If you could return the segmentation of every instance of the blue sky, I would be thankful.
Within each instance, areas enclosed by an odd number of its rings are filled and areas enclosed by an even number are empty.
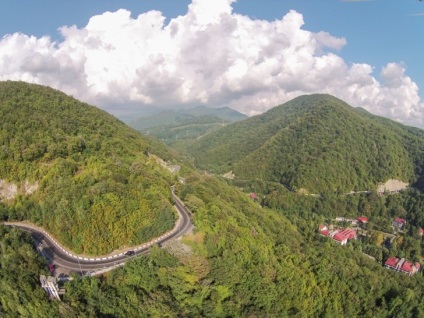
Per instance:
[[[363,107],[374,113],[417,126],[424,127],[423,108],[424,70],[422,59],[424,48],[422,32],[424,28],[424,3],[417,0],[338,1],[334,0],[269,0],[265,1],[241,0],[234,3],[224,0],[197,0],[214,4],[236,21],[239,29],[232,36],[242,33],[242,27],[253,32],[257,26],[261,31],[271,27],[267,22],[282,21],[293,28],[268,36],[271,41],[287,36],[288,42],[281,43],[280,49],[287,48],[287,52],[279,55],[274,47],[269,62],[255,70],[252,55],[239,55],[228,62],[234,72],[208,70],[202,65],[197,67],[201,69],[196,75],[187,70],[200,61],[197,57],[178,56],[169,52],[161,57],[166,74],[162,70],[163,84],[181,91],[166,98],[160,98],[154,94],[163,94],[158,83],[147,82],[143,87],[134,87],[134,83],[122,86],[134,92],[134,97],[126,99],[106,90],[111,84],[107,74],[103,77],[107,82],[94,81],[95,74],[89,74],[87,70],[99,71],[93,63],[71,67],[76,62],[74,41],[80,50],[87,41],[82,38],[91,17],[102,16],[101,26],[111,32],[105,25],[105,19],[114,17],[102,15],[107,11],[115,13],[121,8],[131,12],[130,17],[121,17],[116,27],[126,25],[125,19],[136,21],[140,14],[156,9],[163,14],[152,19],[164,20],[155,35],[140,33],[140,37],[147,37],[156,43],[164,36],[159,34],[178,16],[186,18],[175,21],[181,31],[186,26],[185,33],[190,42],[197,41],[200,46],[211,38],[222,52],[242,50],[263,51],[265,46],[254,48],[254,44],[233,38],[225,46],[217,41],[219,32],[225,36],[226,20],[214,20],[206,27],[201,23],[190,27],[190,11],[199,16],[201,11],[209,9],[189,10],[190,1],[153,0],[137,1],[54,1],[50,0],[36,1],[32,0],[12,1],[0,0],[0,36],[4,38],[0,44],[0,65],[6,65],[6,52],[19,51],[19,45],[29,49],[27,55],[17,54],[16,67],[2,73],[0,68],[0,79],[21,79],[55,87],[107,110],[117,115],[139,110],[144,107],[187,107],[202,103],[213,106],[227,105],[250,115],[260,113],[297,95],[305,93],[324,92],[333,93],[345,90],[351,92],[337,96],[353,105]],[[41,54],[44,63],[51,58],[58,62],[58,56],[72,55],[72,62],[59,61],[61,72],[57,82],[44,70],[40,72],[41,62],[37,62],[36,73],[19,71],[28,65],[31,50]],[[248,75],[252,73],[266,77],[268,69],[273,77],[277,72],[275,64],[296,63],[297,68],[283,67],[285,74],[291,73],[293,78],[277,78],[261,88]],[[79,87],[80,95],[72,90],[71,75],[75,77],[79,69],[85,71],[83,78],[88,88]],[[174,51],[194,52],[189,44],[179,40],[178,44],[167,42]],[[344,86],[337,87],[329,81],[322,82],[332,77],[350,78]],[[135,60],[134,65],[144,74],[152,73],[144,64]],[[46,43],[33,43],[35,39],[40,40],[47,35],[51,38],[49,44],[55,47],[46,49]],[[308,77],[310,85],[296,85],[297,71],[299,77]],[[179,69],[179,76],[174,78],[175,66],[178,61],[187,68]],[[301,44],[295,42],[303,30],[309,32]],[[214,87],[214,92],[194,87],[194,83],[201,83],[206,87]],[[17,32],[33,37],[33,42],[28,38],[11,38]],[[215,47],[210,43],[203,53],[196,52],[208,56]],[[321,43],[311,49],[307,48],[310,38]],[[95,58],[95,51],[81,58],[87,61]],[[215,82],[208,82],[208,77],[197,78],[199,73],[208,74]],[[297,56],[305,56],[292,62],[289,52]],[[136,52],[147,51],[146,47],[130,48]],[[122,59],[123,56],[109,55],[102,58]],[[68,32],[65,36],[59,28],[68,26]],[[109,39],[106,45],[113,46],[116,39]],[[265,39],[271,30],[259,35]],[[219,63],[221,55],[210,60]],[[224,2],[229,2],[232,8],[231,13]],[[222,78],[231,78],[224,86]],[[199,36],[200,29],[205,37],[203,41]],[[410,98],[406,107],[401,101]],[[245,24],[240,16],[250,19]],[[128,75],[118,74],[123,81]],[[313,80],[326,84],[320,87]],[[387,102],[382,101],[383,96],[389,96]],[[158,55],[157,49],[149,57]],[[358,78],[358,84],[353,84],[354,78]],[[134,26],[133,35],[139,30]],[[322,76],[323,68],[328,74]],[[155,74],[152,81],[159,77]],[[70,30],[74,24],[76,29]]]
[[[340,53],[349,63],[358,62],[368,63],[379,68],[389,62],[404,62],[410,75],[424,87],[424,65],[422,57],[424,50],[424,3],[415,0],[386,0],[364,1],[348,1],[344,2],[331,0],[313,1],[309,0],[285,1],[272,0],[266,2],[269,6],[255,6],[253,1],[241,1],[234,6],[236,11],[243,12],[260,18],[269,19],[280,18],[282,14],[293,8],[303,14],[305,22],[304,28],[313,31],[326,31],[335,36],[346,38],[347,44]]]

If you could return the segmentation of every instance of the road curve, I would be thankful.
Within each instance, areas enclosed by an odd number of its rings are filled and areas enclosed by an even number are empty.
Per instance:
[[[159,237],[141,245],[126,250],[134,250],[134,255],[130,257],[125,255],[124,252],[118,253],[112,253],[108,255],[99,257],[89,257],[76,255],[61,246],[44,230],[19,222],[4,222],[3,225],[13,226],[24,230],[30,232],[36,242],[38,251],[50,262],[71,272],[79,273],[83,275],[92,272],[115,266],[121,265],[133,257],[148,254],[151,246],[157,244],[159,245],[169,240],[181,237],[192,229],[193,225],[190,219],[190,212],[181,201],[174,193],[172,187],[172,196],[175,201],[175,205],[179,216],[173,229]]]

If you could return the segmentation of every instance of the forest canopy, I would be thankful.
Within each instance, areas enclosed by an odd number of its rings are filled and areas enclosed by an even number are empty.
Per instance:
[[[153,148],[167,161],[174,155],[158,142],[144,137],[117,119],[96,107],[88,105],[49,87],[19,82],[0,82],[0,179],[18,188],[12,199],[4,199],[0,206],[1,218],[12,220],[29,220],[43,227],[76,253],[105,254],[119,247],[144,242],[172,228],[175,218],[169,187],[174,181],[170,173],[156,162],[149,154]],[[25,189],[25,184],[31,185],[37,189],[30,195]]]
[[[399,125],[346,106],[329,104],[334,98],[319,95],[316,102],[308,98],[285,109],[277,109],[235,125],[249,129],[251,139],[246,141],[242,133],[224,128],[203,138],[211,143],[200,143],[192,149],[212,155],[224,136],[234,149],[230,157],[217,158],[216,165],[205,156],[197,157],[199,164],[211,164],[210,169],[233,169],[238,177],[245,173],[245,186],[268,189],[254,199],[227,180],[209,173],[185,172],[183,182],[176,182],[176,177],[159,165],[152,152],[169,161],[174,156],[166,147],[142,136],[108,114],[47,87],[15,82],[0,82],[0,180],[19,186],[15,196],[0,203],[0,214],[3,219],[29,220],[44,227],[78,253],[104,253],[123,244],[134,244],[165,231],[175,223],[169,186],[175,184],[175,191],[191,211],[195,229],[183,239],[172,242],[177,248],[153,245],[149,255],[135,258],[122,267],[98,277],[76,277],[63,285],[66,290],[61,302],[50,301],[38,284],[38,275],[47,273],[46,263],[37,253],[29,234],[0,225],[0,316],[13,317],[368,317],[424,317],[424,285],[422,273],[411,277],[383,268],[383,258],[372,260],[366,253],[384,255],[389,252],[421,261],[422,238],[415,234],[419,226],[423,226],[424,196],[416,191],[384,197],[371,193],[350,195],[327,193],[320,196],[306,196],[289,190],[308,185],[321,192],[323,185],[315,179],[328,164],[338,165],[337,161],[329,161],[308,143],[324,140],[325,152],[333,156],[333,147],[347,159],[356,158],[355,174],[348,178],[334,175],[325,180],[334,189],[368,186],[387,175],[375,165],[384,164],[391,174],[412,182],[420,173],[423,135],[421,131]],[[353,217],[362,212],[370,219],[368,230],[389,225],[390,219],[396,216],[408,218],[408,226],[390,251],[371,235],[362,243],[357,242],[342,246],[320,235],[317,230],[320,223],[335,217],[340,213]],[[363,130],[383,140],[379,146],[376,139],[359,137],[359,144],[349,139]],[[265,170],[255,170],[242,160],[262,159]],[[290,179],[283,170],[267,171],[269,167],[284,168],[288,159],[294,170]],[[280,146],[288,147],[292,143],[279,131],[283,131],[296,140],[287,155]],[[361,129],[351,126],[348,116],[357,116]],[[361,147],[370,147],[363,156],[370,156],[367,162],[359,155]],[[262,173],[263,180],[248,179],[250,173]],[[281,166],[273,166],[265,159],[282,160]],[[309,156],[303,167],[299,161],[303,152]],[[259,157],[256,147],[263,142],[261,151],[268,156]],[[391,156],[380,162],[374,154]],[[278,118],[279,112],[287,112],[285,119]],[[340,115],[339,126],[330,126]],[[37,188],[27,193],[28,184]],[[223,143],[223,155],[230,147]]]
[[[256,180],[279,183],[292,190],[313,193],[344,192],[370,190],[376,190],[378,183],[384,183],[391,178],[414,184],[422,174],[424,147],[424,133],[418,129],[411,128],[370,114],[361,109],[356,109],[333,96],[315,94],[296,98],[282,105],[273,108],[267,112],[227,126],[196,141],[188,148],[199,168],[222,174],[231,171],[235,176],[235,180],[251,182]]]

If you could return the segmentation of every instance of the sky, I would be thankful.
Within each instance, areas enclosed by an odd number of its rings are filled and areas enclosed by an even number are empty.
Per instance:
[[[250,116],[258,114],[300,95],[316,93],[327,93],[338,97],[355,107],[362,107],[374,114],[390,118],[405,124],[424,128],[424,66],[423,60],[424,2],[416,0],[237,0],[78,0],[68,1],[46,0],[0,0],[0,80],[18,80],[50,86],[107,111],[118,117],[135,116],[153,109],[187,108],[202,105],[213,107],[228,106]]]

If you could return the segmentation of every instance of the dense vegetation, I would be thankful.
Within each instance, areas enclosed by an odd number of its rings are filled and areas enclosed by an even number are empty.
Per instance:
[[[238,180],[244,187],[261,191],[258,202],[219,177],[184,170],[185,182],[176,184],[176,191],[193,213],[195,232],[176,242],[177,249],[153,247],[149,256],[135,258],[124,266],[100,277],[77,277],[65,284],[66,292],[61,302],[48,301],[46,295],[38,285],[39,273],[46,273],[46,266],[36,252],[29,235],[0,225],[0,316],[11,317],[370,317],[424,317],[424,284],[422,272],[411,277],[382,268],[384,257],[394,254],[421,261],[422,238],[415,235],[417,228],[424,225],[424,195],[415,191],[380,197],[373,193],[354,195],[324,194],[320,196],[301,195],[287,189],[308,186],[321,192],[323,185],[315,178],[323,173],[318,168],[329,171],[327,157],[340,155],[355,168],[348,179],[333,174],[323,181],[336,190],[373,185],[382,178],[395,177],[414,181],[421,167],[422,131],[403,127],[340,104],[333,105],[334,97],[318,96],[317,101],[304,97],[294,103],[240,123],[251,135],[249,140],[235,130],[224,128],[203,138],[209,140],[212,150],[223,140],[212,136],[225,136],[234,148],[231,159],[225,158],[212,167],[219,169],[233,169],[238,177],[249,166],[243,161],[263,153],[261,165],[288,160],[294,172],[290,180],[281,170],[262,171],[258,181],[246,171],[246,180]],[[105,113],[46,87],[13,82],[0,84],[0,179],[20,185],[19,195],[0,204],[0,213],[4,218],[29,219],[52,231],[68,246],[78,251],[101,253],[112,247],[138,242],[169,228],[174,222],[168,188],[175,179],[148,154],[160,150],[162,159],[172,159],[172,154]],[[317,234],[318,225],[340,215],[348,217],[369,216],[370,238],[343,247]],[[408,226],[393,246],[383,245],[376,229],[389,229],[391,219],[396,216],[408,218]],[[37,191],[30,195],[24,195],[24,181],[38,185]],[[325,141],[322,155],[311,143]],[[352,137],[364,131],[376,138]],[[300,164],[292,158],[302,159],[300,149],[308,160]],[[201,143],[192,149],[197,153],[207,145]],[[291,146],[282,131],[296,140]],[[280,149],[289,149],[293,158],[286,156]],[[348,118],[357,120],[359,128],[353,127]],[[363,252],[375,256],[377,261],[370,260]],[[341,126],[329,125],[337,119]],[[276,140],[279,147],[268,148]],[[376,157],[385,155],[386,162]],[[380,163],[389,173],[379,169]],[[271,172],[279,177],[273,180]]]
[[[172,110],[164,111],[158,114],[139,118],[133,121],[129,122],[130,126],[144,133],[154,136],[168,144],[178,148],[183,148],[188,141],[198,138],[212,131],[216,130],[229,123],[235,122],[246,118],[247,116],[240,113],[227,107],[219,108],[209,108],[200,106],[192,109]]]
[[[58,317],[59,315],[57,304],[49,302],[47,296],[39,284],[39,274],[47,275],[47,267],[44,260],[34,251],[34,244],[29,234],[15,229],[11,229],[0,225],[0,317],[35,317],[39,318],[50,317]]]
[[[336,222],[335,218],[355,219],[360,216],[368,217],[369,223],[361,226],[367,236],[361,236],[360,240],[353,242],[354,247],[371,255],[381,262],[392,256],[404,257],[415,262],[421,261],[424,254],[424,244],[419,229],[424,227],[424,195],[419,191],[412,189],[395,195],[378,195],[374,193],[368,193],[349,195],[337,195],[333,194],[316,197],[301,195],[285,191],[273,191],[262,200],[263,205],[281,212],[304,233],[309,237],[313,237],[317,230],[317,223],[334,224],[341,227],[351,226],[350,222]],[[392,227],[393,220],[398,217],[406,219],[407,223],[403,231],[399,232]]]
[[[15,198],[0,203],[0,216],[14,220],[29,220],[42,226],[53,234],[64,244],[78,253],[101,254],[123,246],[142,242],[159,235],[174,225],[174,211],[171,204],[169,187],[173,182],[171,175],[148,155],[153,148],[165,159],[171,159],[172,155],[158,143],[141,135],[105,112],[76,100],[51,88],[19,82],[0,82],[0,179],[17,186],[19,190]],[[32,195],[25,195],[24,186],[26,181],[39,187]]]
[[[351,246],[342,247],[314,234],[300,232],[282,215],[266,208],[262,208],[242,193],[213,177],[194,175],[187,178],[188,183],[177,188],[180,195],[193,210],[197,231],[182,241],[191,247],[192,253],[172,256],[165,250],[154,247],[149,257],[141,257],[129,262],[126,266],[99,278],[76,279],[65,284],[66,292],[59,308],[62,317],[276,317],[417,317],[424,315],[424,305],[421,300],[424,295],[422,274],[410,277],[383,268],[381,264],[373,261]],[[58,310],[52,302],[50,310]]]
[[[416,182],[422,170],[424,146],[424,134],[418,130],[393,123],[386,119],[379,119],[361,110],[356,110],[337,98],[327,95],[310,95],[296,98],[263,114],[227,126],[196,141],[189,149],[199,167],[218,173],[225,173],[231,170],[235,175],[235,180],[251,182],[257,180],[279,183],[284,185],[291,190],[297,191],[303,189],[311,193],[340,192],[348,192],[354,190],[375,190],[378,183],[383,183],[389,179],[398,179],[408,182]]]

